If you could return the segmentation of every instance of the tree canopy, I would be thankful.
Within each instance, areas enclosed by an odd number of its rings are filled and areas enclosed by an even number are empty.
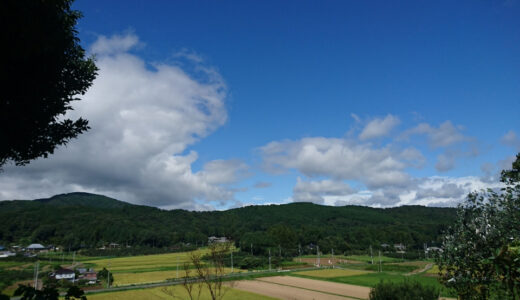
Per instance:
[[[93,58],[87,58],[84,49],[80,46],[76,24],[82,13],[71,9],[72,0],[7,0],[2,3],[1,18],[6,27],[2,32],[2,59],[1,77],[2,93],[0,97],[0,167],[11,161],[18,165],[23,165],[34,159],[52,154],[57,146],[62,145],[89,129],[87,120],[80,118],[73,120],[64,117],[67,111],[72,109],[71,102],[79,99],[77,95],[83,95],[91,85],[97,74],[97,70]]]
[[[462,299],[485,299],[498,294],[500,299],[518,299],[520,294],[520,181],[518,176],[520,167],[520,152],[511,169],[502,171],[501,179],[505,186],[500,190],[488,190],[469,194],[466,202],[458,206],[458,217],[454,225],[444,237],[443,246],[443,252],[437,257],[442,281],[449,287],[453,287]]]

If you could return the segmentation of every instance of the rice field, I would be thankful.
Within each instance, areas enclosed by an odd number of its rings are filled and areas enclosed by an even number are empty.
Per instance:
[[[181,269],[185,262],[189,262],[189,252],[180,252],[176,253],[173,253],[125,257],[91,260],[87,262],[93,265],[96,270],[99,270],[105,267],[115,274],[117,273],[130,272],[144,272],[163,271],[176,269],[178,264]],[[207,253],[208,249],[195,250],[203,255]]]
[[[182,286],[172,286],[168,287],[145,289],[141,289],[95,294],[88,294],[87,296],[89,300],[125,300],[129,299],[138,300],[155,300],[174,299],[171,294],[175,296],[176,299],[189,299],[188,295]],[[225,299],[260,300],[272,300],[276,298],[269,297],[253,293],[230,288],[225,294]],[[211,299],[211,298],[207,289],[203,288],[200,299]]]
[[[154,283],[159,282],[165,281],[169,279],[183,278],[186,274],[183,269],[179,269],[179,271],[175,270],[161,271],[143,272],[131,273],[118,273],[114,275],[114,282],[113,286],[122,286],[134,284]],[[224,271],[225,274],[231,273],[231,268],[225,268]],[[234,269],[233,272],[238,273],[245,272],[244,270]],[[194,276],[194,271],[192,271],[191,276]]]
[[[327,278],[342,277],[360,275],[370,273],[372,272],[360,270],[345,269],[324,269],[320,270],[317,270],[297,272],[296,272],[292,274],[299,275],[312,277],[323,278]]]

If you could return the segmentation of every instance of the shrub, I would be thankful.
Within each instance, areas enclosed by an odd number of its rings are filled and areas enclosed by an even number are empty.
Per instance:
[[[382,281],[373,288],[371,290],[369,298],[371,300],[437,300],[439,295],[439,291],[436,287],[422,285],[418,282],[414,281],[406,280],[405,281],[396,283]]]

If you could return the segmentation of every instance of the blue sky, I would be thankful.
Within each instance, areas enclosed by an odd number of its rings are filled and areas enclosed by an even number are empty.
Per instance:
[[[496,185],[496,175],[520,149],[520,17],[520,3],[516,1],[121,1],[97,1],[77,0],[73,6],[85,14],[77,26],[83,46],[98,57],[100,74],[92,89],[78,105],[75,112],[91,120],[92,133],[46,161],[39,160],[24,168],[12,167],[9,180],[4,180],[2,199],[32,198],[79,190],[106,194],[123,200],[168,208],[217,209],[253,204],[305,201],[331,205],[349,204],[383,206],[410,204],[452,206],[461,201],[469,190]],[[123,137],[120,143],[109,143],[116,136]],[[122,119],[108,121],[111,114]],[[94,148],[92,144],[103,144],[103,148]],[[167,85],[179,87],[162,90]],[[125,103],[125,97],[135,99]]]

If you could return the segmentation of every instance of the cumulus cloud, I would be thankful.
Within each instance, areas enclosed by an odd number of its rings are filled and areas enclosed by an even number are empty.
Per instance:
[[[343,180],[358,180],[370,187],[378,187],[388,185],[403,185],[410,179],[404,169],[417,163],[418,153],[410,149],[404,150],[393,150],[387,147],[381,148],[374,148],[369,145],[343,139],[335,138],[313,137],[299,140],[288,140],[271,142],[260,149],[266,169],[275,172],[291,169],[295,169],[308,177],[325,176]]]
[[[488,188],[498,188],[502,186],[499,182],[489,182],[484,179],[472,176],[460,177],[452,177],[430,176],[432,177],[416,178],[411,179],[406,186],[389,186],[369,191],[370,197],[366,197],[367,192],[364,193],[361,204],[376,207],[388,207],[404,205],[418,205],[444,207],[449,206],[455,206],[464,201],[470,192],[479,191]],[[358,195],[354,194],[352,198],[356,199]]]
[[[520,139],[513,130],[509,130],[501,139],[501,142],[505,145],[512,147],[513,147],[518,151],[520,151]]]
[[[92,129],[64,147],[59,148],[49,159],[40,159],[25,167],[8,167],[2,175],[0,197],[4,199],[41,197],[63,192],[78,191],[98,192],[132,202],[160,206],[196,208],[195,199],[204,207],[204,201],[226,201],[234,198],[234,190],[228,187],[247,171],[247,165],[237,160],[218,160],[206,163],[200,171],[194,172],[191,167],[198,157],[195,151],[186,152],[189,146],[211,133],[227,121],[227,113],[225,105],[226,94],[226,84],[216,71],[206,66],[196,66],[197,74],[188,73],[176,64],[150,64],[128,51],[140,43],[138,37],[132,34],[122,36],[100,37],[90,50],[97,55],[98,76],[90,90],[74,106],[75,110],[69,114],[73,117],[82,116],[88,119]],[[40,191],[47,191],[45,196]]]
[[[443,172],[453,169],[455,165],[455,156],[447,153],[443,153],[445,154],[442,154],[437,157],[437,161],[435,165],[436,170]]]
[[[403,139],[407,139],[413,135],[426,135],[431,146],[435,148],[441,147],[445,147],[461,142],[470,140],[470,138],[462,134],[462,128],[459,126],[455,126],[449,121],[445,121],[437,127],[432,126],[426,123],[422,123],[404,132],[401,137]]]
[[[400,123],[400,121],[398,117],[389,114],[385,118],[381,119],[382,118],[377,118],[371,121],[364,127],[362,131],[359,135],[360,140],[366,140],[370,139],[379,138],[388,135],[392,129]]]
[[[319,204],[324,204],[325,202],[324,196],[345,196],[351,194],[355,192],[348,184],[342,181],[338,180],[305,181],[298,177],[297,182],[293,189],[293,201],[298,202],[311,202]]]

